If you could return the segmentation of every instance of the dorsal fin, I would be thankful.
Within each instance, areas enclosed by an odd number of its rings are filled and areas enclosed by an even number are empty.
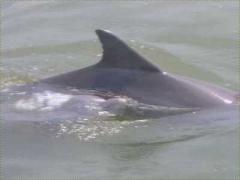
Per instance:
[[[147,61],[147,60],[132,49],[130,47],[117,37],[111,33],[107,31],[101,30],[96,30],[96,33],[98,36],[102,45],[103,51],[103,55],[101,60],[98,64],[99,67],[104,67],[121,68],[139,70],[153,72],[162,72],[159,68],[155,66],[151,63]]]

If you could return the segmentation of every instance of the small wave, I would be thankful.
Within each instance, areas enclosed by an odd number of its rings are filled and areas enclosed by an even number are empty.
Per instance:
[[[11,72],[3,72],[2,74],[1,72],[1,77],[0,90],[6,89],[7,88],[11,86],[21,85],[27,83],[33,82],[34,80],[34,78],[33,78],[28,75],[22,75],[17,73]],[[2,71],[4,71],[3,69]]]

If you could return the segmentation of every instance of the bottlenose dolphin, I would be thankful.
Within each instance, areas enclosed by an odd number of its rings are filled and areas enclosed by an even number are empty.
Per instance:
[[[162,70],[139,54],[120,39],[108,31],[102,30],[96,30],[96,33],[102,45],[103,53],[101,60],[94,65],[78,70],[41,80],[37,83],[52,84],[68,87],[72,87],[78,89],[95,90],[105,92],[111,92],[111,93],[124,96],[129,97],[141,103],[166,107],[187,108],[205,108],[225,105],[234,104],[234,93],[223,88],[187,78],[167,73]]]

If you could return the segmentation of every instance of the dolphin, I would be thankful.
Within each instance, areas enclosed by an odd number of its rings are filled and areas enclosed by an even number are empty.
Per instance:
[[[103,53],[101,60],[97,63],[91,66],[38,81],[39,83],[52,84],[79,89],[92,90],[96,90],[102,92],[109,92],[118,95],[129,97],[141,103],[166,107],[187,108],[205,108],[221,106],[234,104],[234,94],[232,91],[209,84],[188,78],[170,74],[160,69],[159,67],[147,60],[130,47],[123,41],[112,33],[108,31],[98,29],[95,31],[102,45]]]

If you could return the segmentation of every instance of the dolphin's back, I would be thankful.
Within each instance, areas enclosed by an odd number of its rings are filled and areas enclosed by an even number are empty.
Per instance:
[[[212,88],[203,84],[202,85],[197,82],[185,80],[181,78],[164,73],[156,66],[147,60],[136,52],[121,40],[111,33],[101,30],[95,30],[102,44],[103,50],[103,55],[101,60],[96,64],[92,66],[43,80],[39,82],[68,86],[80,89],[107,91],[120,95],[127,96],[144,103],[164,106],[187,107],[210,107],[229,104],[233,101],[232,98],[226,99],[222,90],[218,92],[218,88]]]

